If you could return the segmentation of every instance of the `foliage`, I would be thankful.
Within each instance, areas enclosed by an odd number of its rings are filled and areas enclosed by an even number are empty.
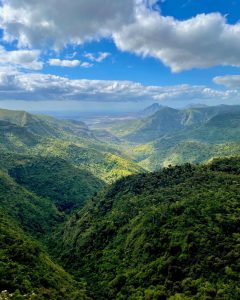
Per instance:
[[[46,198],[50,198],[60,211],[69,212],[76,208],[82,207],[87,199],[91,197],[104,186],[103,182],[95,177],[90,173],[75,167],[69,163],[61,159],[53,157],[38,157],[30,160],[26,163],[21,163],[10,169],[10,175],[20,184],[39,195]]]
[[[129,152],[139,163],[143,167],[150,170],[155,170],[160,167],[164,167],[170,164],[174,165],[188,162],[195,163],[199,163],[204,162],[214,157],[237,155],[240,149],[240,121],[240,113],[230,113],[228,114],[218,115],[214,117],[207,122],[201,125],[190,126],[178,131],[164,136],[148,144],[130,148]],[[141,146],[146,149],[145,153],[141,150]]]
[[[87,148],[78,144],[74,144],[70,142],[66,142],[55,140],[49,140],[45,143],[42,143],[36,148],[34,153],[39,154],[46,156],[54,156],[65,160],[77,167],[81,169],[89,171],[96,177],[108,183],[110,183],[120,178],[125,175],[134,174],[144,170],[136,164],[132,162],[128,159],[112,153],[110,152],[101,152],[92,148]]]
[[[239,280],[240,262],[240,198],[239,194],[240,178],[240,159],[235,157],[216,159],[214,157],[239,153],[240,116],[239,107],[219,106],[215,107],[193,108],[180,111],[163,107],[150,109],[156,114],[140,119],[111,125],[110,131],[92,131],[84,123],[0,109],[0,299],[64,299],[68,300],[81,299],[168,299],[173,300],[188,299],[240,299]],[[208,162],[203,166],[187,164],[175,167],[171,166],[154,173],[147,173],[131,160],[130,155],[143,167],[154,170],[170,164]],[[116,138],[113,133],[125,139]]]
[[[159,172],[148,174],[141,174],[124,178],[118,181],[99,195],[81,211],[73,215],[63,228],[54,234],[56,242],[54,251],[66,268],[75,274],[76,278],[85,277],[89,287],[96,299],[239,299],[240,295],[239,282],[240,266],[239,262],[240,244],[240,221],[239,217],[240,207],[240,198],[239,193],[240,179],[239,174],[240,159],[233,159],[215,160],[212,164],[205,166],[194,166],[187,164],[182,166],[170,167]]]
[[[11,218],[0,211],[0,219],[1,223],[0,230],[0,255],[1,259],[0,266],[0,292],[0,299],[36,299],[40,300],[45,299],[72,300],[85,299],[89,299],[86,295],[84,283],[78,283],[58,265],[54,263],[46,253],[42,250],[40,245],[20,229],[18,224]]]

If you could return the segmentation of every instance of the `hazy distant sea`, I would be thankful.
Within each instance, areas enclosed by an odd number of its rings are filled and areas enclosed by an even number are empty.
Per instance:
[[[95,113],[91,112],[83,112],[85,113],[77,112],[60,112],[46,111],[43,111],[39,112],[33,112],[35,113],[46,114],[54,117],[60,119],[68,119],[85,122],[86,124],[90,125],[114,120],[125,119],[130,119],[133,117],[132,113],[125,113],[113,112],[109,113],[99,112]]]

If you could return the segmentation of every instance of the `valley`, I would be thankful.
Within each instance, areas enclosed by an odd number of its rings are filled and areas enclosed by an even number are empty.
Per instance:
[[[113,120],[88,126],[80,121],[56,119],[45,115],[34,115],[21,111],[0,110],[0,220],[1,224],[0,237],[1,249],[0,278],[0,299],[136,299],[239,299],[240,293],[237,283],[239,279],[239,201],[240,167],[239,155],[240,145],[240,106],[197,107],[180,110],[155,105],[135,115],[131,120]]]

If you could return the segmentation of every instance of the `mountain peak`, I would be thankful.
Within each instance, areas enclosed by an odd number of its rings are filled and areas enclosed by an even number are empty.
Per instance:
[[[157,103],[155,103],[151,104],[151,105],[147,107],[139,113],[140,117],[141,117],[143,118],[148,117],[152,115],[158,111],[162,107],[161,105]]]

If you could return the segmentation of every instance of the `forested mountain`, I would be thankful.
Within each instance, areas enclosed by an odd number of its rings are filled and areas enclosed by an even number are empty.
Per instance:
[[[168,107],[161,107],[153,114],[146,118],[139,120],[133,120],[122,122],[118,122],[114,123],[110,126],[109,130],[118,136],[131,142],[144,143],[152,141],[163,136],[183,129],[187,129],[194,125],[199,125],[203,124],[207,122],[212,118],[218,115],[226,113],[240,113],[240,106],[235,106],[219,105],[221,106],[205,107],[196,107],[185,109],[175,109]]]
[[[106,181],[110,182],[124,175],[129,175],[142,170],[140,167],[120,155],[121,151],[113,146],[102,142],[88,128],[84,123],[67,120],[59,120],[46,116],[34,115],[19,111],[0,110],[0,228],[0,242],[1,246],[0,255],[1,260],[0,267],[0,299],[88,299],[85,292],[85,284],[80,281],[76,281],[53,260],[46,251],[46,244],[52,230],[64,222],[73,211],[79,209],[101,189],[106,185]]]
[[[90,290],[94,299],[240,299],[239,282],[240,278],[239,249],[239,239],[240,225],[239,218],[240,200],[239,196],[240,176],[240,159],[226,159],[213,161],[209,166],[193,166],[189,164],[181,166],[168,168],[156,173],[136,175],[121,179],[101,193],[81,211],[73,215],[70,219],[55,236],[56,243],[54,249],[54,253],[59,256],[65,267],[73,273],[76,278],[86,278]]]
[[[12,218],[7,215],[4,211],[0,210],[0,219],[1,223],[0,230],[0,257],[1,261],[0,266],[0,299],[6,300],[11,299],[55,299],[70,300],[89,299],[86,295],[84,283],[78,282],[73,279],[73,277],[66,272],[57,264],[52,260],[40,244],[34,239],[23,231],[17,222]],[[21,202],[21,197],[17,200]]]
[[[240,149],[240,106],[235,106],[222,105],[213,107],[207,106],[193,107],[179,110],[167,107],[160,107],[157,112],[146,118],[121,122],[114,122],[104,129],[115,135],[122,141],[117,143],[123,146],[125,152],[136,162],[145,169],[153,171],[165,166],[172,165],[181,164],[186,162],[199,163],[205,162],[214,157],[237,155]]]
[[[142,168],[130,161],[128,157],[116,146],[109,143],[103,142],[95,136],[93,131],[89,130],[85,123],[68,120],[58,120],[51,117],[45,116],[32,115],[25,112],[18,111],[0,110],[0,148],[6,152],[14,152],[31,155],[42,156],[50,156],[63,159],[76,166],[84,170],[91,172],[100,179],[110,182],[124,175],[129,175],[142,170]]]
[[[150,117],[129,121],[124,128],[119,123],[103,132],[89,129],[83,122],[63,120],[16,111],[0,110],[0,299],[40,299],[66,300],[89,299],[168,299],[172,300],[187,299],[240,299],[240,292],[238,286],[240,270],[239,261],[239,236],[240,228],[239,215],[240,159],[236,157],[211,160],[212,158],[239,154],[240,118],[239,107],[220,106],[213,108],[209,107],[193,108],[182,111],[161,107]],[[165,165],[203,161],[206,165],[198,166],[189,164],[161,169]],[[135,140],[139,133],[144,141],[149,132],[149,143]],[[146,169],[159,171],[150,174]],[[154,126],[159,130],[152,134]],[[109,136],[108,141],[104,141],[104,136]]]
[[[172,164],[174,165],[189,162],[196,163],[205,162],[214,157],[237,155],[240,150],[240,113],[237,112],[233,113],[226,113],[218,115],[212,118],[204,124],[192,126],[164,136],[149,143],[131,148],[132,154],[140,163],[144,167],[151,170]]]
[[[86,299],[84,284],[76,282],[73,278],[51,259],[44,249],[45,248],[42,244],[47,237],[50,231],[64,220],[64,215],[55,204],[56,198],[54,200],[47,196],[54,190],[54,186],[42,186],[42,192],[37,193],[41,180],[35,182],[35,186],[31,191],[16,182],[7,172],[15,168],[14,162],[24,164],[24,160],[30,162],[29,158],[12,157],[1,153],[0,188],[0,256],[1,261],[0,266],[0,299]],[[54,170],[48,170],[47,174],[44,169],[38,169],[38,178],[46,178],[46,176],[54,176]],[[28,179],[30,181],[34,178],[30,173]],[[75,203],[75,207],[80,206],[76,198]],[[75,182],[75,185],[81,185],[81,182]],[[69,195],[74,191],[74,187],[72,187]],[[66,182],[65,187],[70,179],[65,179]],[[44,193],[49,194],[43,197]],[[22,180],[27,179],[23,176]],[[90,189],[89,194],[93,193]]]

